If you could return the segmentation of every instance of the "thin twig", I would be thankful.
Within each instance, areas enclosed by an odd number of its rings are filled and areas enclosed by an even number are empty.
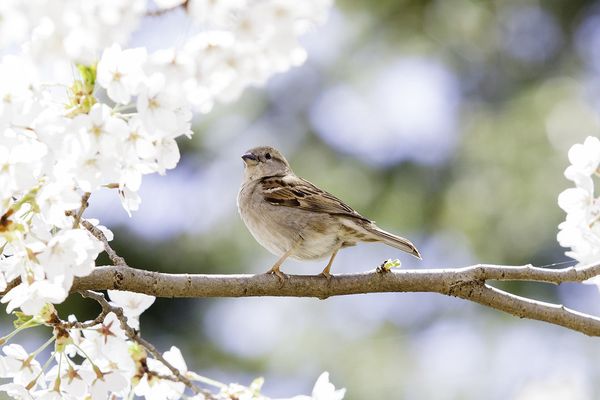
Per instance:
[[[77,228],[79,227],[79,223],[85,210],[88,206],[89,205],[88,201],[91,195],[91,193],[90,192],[86,192],[82,195],[80,208],[75,212],[76,211],[70,211],[72,212],[68,213],[74,217],[73,225],[73,229]]]
[[[64,213],[68,216],[73,216],[74,218],[73,228],[77,228],[81,222],[81,225],[86,229],[95,237],[102,242],[106,253],[115,266],[127,266],[125,260],[121,257],[112,249],[106,236],[102,231],[87,220],[82,219],[82,214],[89,204],[88,201],[91,193],[87,192],[82,197],[81,202],[81,206],[78,211],[69,210]]]
[[[84,322],[74,321],[75,322],[61,320],[57,323],[52,325],[59,325],[65,329],[88,329],[98,325],[103,322],[105,318],[108,313],[104,308],[99,315],[93,320],[88,321]]]
[[[86,220],[82,220],[81,223],[92,235],[102,242],[105,250],[109,258],[115,266],[127,266],[127,265],[124,259],[118,255],[110,245],[108,240],[102,231],[98,228]]]
[[[113,311],[120,323],[121,327],[129,339],[136,342],[142,346],[157,360],[164,364],[171,372],[177,381],[181,382],[191,389],[196,394],[200,393],[208,399],[215,399],[212,393],[198,386],[185,376],[175,367],[165,359],[161,353],[149,342],[140,336],[138,332],[127,324],[127,318],[124,314],[122,308],[111,305],[106,299],[103,294],[88,290],[80,290],[79,293],[84,297],[92,299],[99,303],[102,308],[103,313],[107,314]]]
[[[4,296],[4,295],[17,286],[21,283],[21,277],[18,277],[12,280],[13,281],[8,282],[6,288],[2,291],[0,293],[0,297]]]
[[[187,11],[189,0],[185,0],[184,2],[180,4],[170,8],[162,9],[158,9],[146,12],[144,16],[153,17],[158,17],[175,10],[179,8],[182,8]]]
[[[150,354],[156,359],[165,365],[172,372],[176,379],[183,383],[187,386],[196,394],[201,393],[208,399],[214,399],[214,396],[208,391],[200,387],[195,384],[189,379],[183,375],[182,375],[180,371],[167,361],[157,349],[149,342],[137,334],[136,338],[132,339],[139,343],[142,346],[147,349]]]

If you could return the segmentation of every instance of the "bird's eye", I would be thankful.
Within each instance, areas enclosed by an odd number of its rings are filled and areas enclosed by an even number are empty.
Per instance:
[[[271,154],[270,153],[266,153],[265,156],[265,157],[267,160],[271,159]]]

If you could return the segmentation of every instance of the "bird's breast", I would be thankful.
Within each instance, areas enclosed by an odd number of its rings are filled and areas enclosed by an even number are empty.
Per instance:
[[[291,248],[296,247],[295,251],[290,254],[291,258],[302,260],[324,258],[330,256],[339,243],[338,230],[339,223],[330,216],[324,213],[309,212],[291,207],[273,205],[265,201],[256,188],[249,185],[242,185],[238,195],[238,209],[244,223],[256,241],[273,254],[280,256]]]

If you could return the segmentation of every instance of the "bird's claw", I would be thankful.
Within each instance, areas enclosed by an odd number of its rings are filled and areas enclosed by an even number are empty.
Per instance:
[[[333,277],[333,275],[326,271],[322,271],[319,275],[327,279],[328,285],[330,285]]]
[[[275,275],[278,279],[280,284],[280,287],[283,287],[284,284],[287,279],[289,279],[289,276],[278,269],[273,269],[273,268],[268,271],[267,270],[267,274]]]

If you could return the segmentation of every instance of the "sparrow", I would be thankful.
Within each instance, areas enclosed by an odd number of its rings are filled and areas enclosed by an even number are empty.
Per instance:
[[[256,241],[279,258],[267,273],[275,274],[282,282],[287,276],[279,269],[286,259],[313,260],[329,257],[328,263],[320,274],[329,280],[332,263],[340,249],[353,246],[360,242],[381,242],[401,250],[421,259],[419,251],[409,240],[380,229],[374,222],[361,215],[335,196],[319,188],[310,182],[295,175],[285,157],[273,147],[261,146],[249,150],[241,156],[244,163],[244,178],[238,194],[237,203],[241,218]]]

